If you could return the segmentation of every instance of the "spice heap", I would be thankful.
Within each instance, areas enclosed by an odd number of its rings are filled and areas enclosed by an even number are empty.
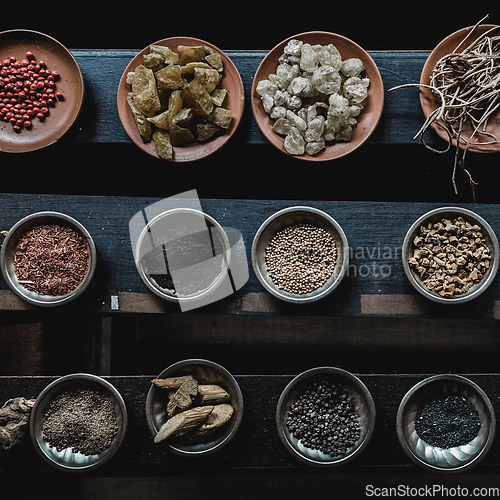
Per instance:
[[[297,39],[292,39],[287,43],[281,56],[275,74],[270,74],[268,78],[258,82],[256,90],[260,97],[265,111],[274,122],[274,132],[285,137],[284,148],[290,155],[315,155],[325,149],[327,143],[338,141],[350,141],[353,129],[357,123],[357,118],[363,110],[362,104],[368,95],[369,78],[360,78],[365,68],[361,60],[357,58],[350,58],[343,61],[338,49],[332,44],[324,45],[312,45]]]
[[[93,455],[100,454],[109,447],[118,431],[116,415],[113,403],[109,398],[97,391],[86,389],[65,392],[56,397],[49,407],[45,417],[43,428],[44,439],[59,451],[70,447],[74,453],[80,453],[86,455]]]
[[[32,129],[32,121],[35,117],[42,121],[49,115],[49,108],[54,107],[57,100],[63,100],[62,92],[56,92],[56,82],[59,78],[58,72],[49,70],[43,60],[37,62],[32,52],[28,51],[25,59],[18,61],[15,56],[5,59],[0,66],[0,119],[12,124],[13,130],[19,133],[23,129]]]
[[[332,274],[335,266],[337,254],[336,245],[333,237],[328,231],[310,224],[296,224],[279,231],[271,240],[265,252],[265,258],[268,272],[271,279],[279,288],[291,293],[300,294],[309,293],[323,286]]]
[[[334,384],[328,381],[314,382],[298,399],[290,408],[287,418],[286,425],[295,438],[299,439],[302,445],[313,450],[318,450],[333,457],[346,455],[349,448],[353,447],[360,436],[360,425],[358,419],[358,415],[351,397]]]
[[[3,449],[8,450],[21,441],[25,436],[28,430],[30,416],[31,410],[35,402],[34,400],[29,400],[23,397],[18,397],[7,400],[0,409],[0,445]]]
[[[42,295],[58,296],[66,294],[74,290],[83,280],[87,272],[89,257],[85,242],[82,236],[74,230],[68,227],[55,224],[44,224],[32,228],[21,236],[16,247],[13,260],[16,275],[20,283],[27,289]]]
[[[473,404],[468,401],[462,396],[454,395],[435,398],[423,405],[416,417],[415,424],[415,429],[420,438],[428,444],[440,448],[447,449],[467,444],[476,437],[480,429],[480,422],[478,413]]]
[[[461,217],[452,220],[444,218],[436,223],[428,223],[427,226],[422,226],[418,235],[413,240],[414,249],[413,254],[408,263],[417,271],[426,287],[444,297],[451,298],[456,295],[466,293],[474,284],[479,283],[490,266],[491,256],[490,251],[483,236],[482,228],[478,225],[466,221]]]
[[[230,394],[217,384],[201,384],[191,375],[182,376],[151,380],[153,384],[168,391],[169,400],[166,408],[168,419],[161,427],[154,439],[155,443],[180,439],[185,443],[194,444],[202,441],[230,420],[234,412]]]

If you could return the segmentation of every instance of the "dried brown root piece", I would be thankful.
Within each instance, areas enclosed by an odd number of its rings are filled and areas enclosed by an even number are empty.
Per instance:
[[[179,60],[179,64],[184,65],[193,62],[201,62],[207,54],[207,49],[203,46],[188,46],[178,45],[177,50]]]
[[[213,410],[214,406],[210,405],[211,406],[202,406],[191,408],[176,415],[166,421],[162,426],[155,437],[153,442],[157,443],[169,439],[173,439],[177,437],[182,436],[200,425]]]
[[[213,384],[200,384],[198,387],[199,400],[201,405],[212,404],[218,404],[226,402],[230,400],[231,398],[230,394],[221,387],[217,385]]]
[[[170,417],[191,407],[194,399],[198,393],[198,383],[196,379],[189,379],[183,383],[171,397],[167,405],[167,412]]]
[[[22,440],[26,433],[31,410],[35,402],[34,400],[28,400],[23,397],[9,399],[0,409],[0,444],[6,451]]]
[[[219,404],[214,406],[213,405],[213,410],[200,425],[191,433],[186,438],[188,442],[197,442],[204,438],[228,422],[231,418],[234,412],[234,408],[229,404]]]
[[[187,375],[185,376],[171,377],[163,379],[153,379],[152,382],[155,385],[161,388],[168,389],[177,389],[181,387],[186,381],[195,379],[192,375]]]

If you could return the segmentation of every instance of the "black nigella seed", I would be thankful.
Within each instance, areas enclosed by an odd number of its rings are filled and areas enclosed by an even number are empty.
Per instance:
[[[420,438],[428,444],[440,448],[447,449],[466,444],[473,440],[477,435],[480,429],[480,422],[479,415],[473,404],[466,400],[463,396],[455,395],[436,397],[425,403],[417,414],[415,421],[415,429]]]

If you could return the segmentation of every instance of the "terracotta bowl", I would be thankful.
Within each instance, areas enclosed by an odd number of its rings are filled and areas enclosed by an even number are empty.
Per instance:
[[[363,103],[364,108],[361,114],[357,117],[358,123],[353,130],[351,142],[337,142],[327,145],[325,149],[316,155],[311,156],[306,153],[295,157],[299,159],[311,161],[325,161],[340,158],[352,152],[366,142],[375,130],[381,118],[384,102],[384,91],[382,77],[372,57],[362,48],[354,42],[340,35],[321,31],[311,31],[291,36],[274,47],[261,62],[254,77],[251,93],[251,102],[253,114],[259,128],[263,134],[273,146],[288,155],[284,148],[284,138],[273,131],[274,122],[264,110],[260,97],[256,92],[256,88],[259,81],[267,79],[269,74],[275,73],[279,58],[283,53],[284,48],[290,40],[297,39],[312,44],[319,44],[323,45],[334,44],[339,51],[343,60],[355,57],[361,59],[366,70],[361,75],[370,78],[370,85],[368,89],[368,97]]]
[[[466,41],[461,46],[460,44],[471,31],[473,27],[464,28],[450,35],[440,42],[430,54],[424,65],[419,83],[429,85],[433,70],[438,61],[445,55],[453,52],[458,46],[458,52],[462,51],[481,35],[490,29],[495,25],[479,25]],[[436,100],[430,89],[421,86],[420,91],[420,100],[422,109],[426,118],[439,107]],[[500,139],[500,109],[490,116],[486,131],[493,134]],[[470,144],[468,150],[471,151],[484,153],[500,151],[500,143],[483,145],[474,144],[474,139]],[[445,130],[434,122],[430,125],[438,136],[449,143],[449,137]],[[468,140],[472,134],[473,130],[469,122],[465,122],[461,135],[464,141]],[[476,142],[481,142],[490,138],[478,135]],[[500,33],[500,27],[490,34],[497,37]],[[452,140],[452,145],[456,147],[456,140]],[[458,145],[462,148],[466,145],[462,142]]]
[[[84,80],[80,67],[71,52],[59,42],[50,36],[35,31],[25,30],[8,30],[0,33],[0,60],[2,61],[14,55],[18,60],[26,59],[26,51],[32,51],[37,61],[42,60],[46,63],[48,69],[59,72],[60,77],[57,83],[57,91],[62,93],[64,97],[63,102],[57,101],[55,108],[50,108],[50,113],[43,122],[35,118],[32,122],[31,130],[22,129],[20,133],[14,131],[10,123],[0,121],[0,151],[19,153],[37,150],[55,143],[59,139],[67,132],[79,116],[82,107],[84,96]]]
[[[143,56],[149,53],[151,45],[155,44],[169,47],[176,52],[179,45],[193,46],[204,45],[219,53],[224,65],[224,73],[219,87],[229,91],[222,106],[232,110],[232,121],[227,131],[223,134],[203,143],[194,143],[173,148],[174,154],[173,162],[188,162],[207,157],[222,147],[233,136],[239,125],[244,111],[244,89],[242,80],[237,68],[228,56],[218,48],[208,42],[199,39],[188,37],[173,37],[154,42],[146,47],[133,58],[126,68],[120,80],[117,95],[117,104],[120,120],[125,130],[132,141],[144,151],[154,157],[158,158],[153,141],[146,143],[142,141],[130,109],[126,101],[127,96],[131,89],[130,85],[126,83],[127,74],[134,71],[137,66],[143,63]]]

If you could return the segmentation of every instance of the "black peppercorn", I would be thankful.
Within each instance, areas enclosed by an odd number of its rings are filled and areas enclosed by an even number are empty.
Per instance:
[[[333,457],[345,455],[350,447],[354,446],[360,435],[361,431],[357,413],[351,397],[329,381],[313,382],[290,408],[286,424],[288,429],[297,439],[301,439],[303,446],[320,451]]]

